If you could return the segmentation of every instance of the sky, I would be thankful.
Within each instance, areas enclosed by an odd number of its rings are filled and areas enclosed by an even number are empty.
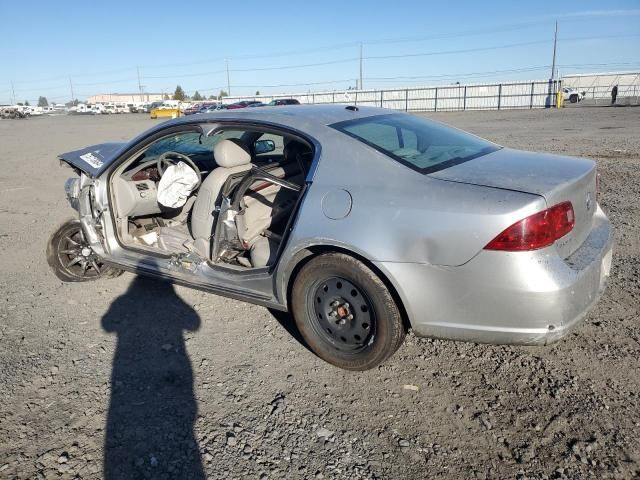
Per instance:
[[[23,100],[35,103],[41,94],[53,102],[67,102],[73,96],[82,100],[91,94],[139,92],[139,83],[146,92],[173,92],[178,83],[187,93],[216,94],[223,88],[233,95],[335,91],[355,87],[360,74],[360,50],[362,44],[363,88],[383,88],[519,80],[542,80],[550,78],[553,49],[554,22],[558,21],[557,65],[560,74],[612,71],[640,71],[640,0],[563,2],[540,0],[533,2],[495,1],[491,2],[402,0],[387,1],[239,1],[235,2],[155,1],[62,2],[0,0],[2,35],[0,45],[0,105]]]

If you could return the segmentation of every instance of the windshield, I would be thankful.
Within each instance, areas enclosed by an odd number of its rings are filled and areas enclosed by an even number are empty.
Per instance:
[[[372,147],[409,167],[422,173],[431,173],[487,154],[497,150],[501,147],[481,138],[453,128],[415,116],[400,114],[388,114],[340,122],[330,126]]]

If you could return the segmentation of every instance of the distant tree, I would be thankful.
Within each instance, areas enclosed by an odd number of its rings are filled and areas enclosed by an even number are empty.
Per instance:
[[[17,104],[18,106],[22,106],[25,105],[21,102],[18,102]]]
[[[46,107],[48,106],[48,102],[46,97],[42,96],[40,96],[38,100],[38,106],[41,107]]]
[[[186,97],[184,91],[180,85],[177,85],[173,97],[174,100],[184,101]]]
[[[224,90],[220,90],[219,95],[218,95],[220,98],[229,96],[229,94]]]
[[[212,95],[209,95],[208,99],[211,100],[215,100],[216,98],[215,96],[211,94]]]
[[[80,103],[78,99],[75,99],[71,101],[65,103],[65,106],[68,107],[76,106]]]
[[[28,101],[29,100],[25,100],[24,105],[26,106],[30,106],[30,105]]]
[[[170,98],[168,94],[164,94],[163,99],[164,100],[169,100]]]
[[[203,100],[203,98],[200,93],[196,90],[196,91],[192,97],[192,100],[197,101]]]
[[[255,93],[256,96],[260,95],[260,91],[258,89]]]

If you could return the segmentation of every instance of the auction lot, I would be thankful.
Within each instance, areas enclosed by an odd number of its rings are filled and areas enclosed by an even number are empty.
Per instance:
[[[0,122],[0,478],[215,478],[595,478],[635,478],[640,470],[640,107],[581,107],[547,110],[439,113],[427,115],[510,147],[588,157],[597,160],[601,177],[599,201],[615,227],[616,242],[612,272],[607,292],[581,326],[564,340],[547,347],[488,346],[408,337],[403,347],[383,366],[361,374],[341,371],[317,359],[290,333],[288,316],[236,301],[127,274],[115,279],[81,284],[63,284],[49,271],[44,253],[50,232],[74,213],[67,204],[62,184],[72,171],[58,166],[56,154],[92,144],[126,140],[157,123],[144,115],[44,117]],[[124,452],[135,452],[135,463],[119,461]]]

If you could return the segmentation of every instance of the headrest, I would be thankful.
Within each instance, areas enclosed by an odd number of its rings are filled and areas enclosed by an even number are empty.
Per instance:
[[[290,140],[285,146],[284,149],[283,154],[285,161],[294,161],[299,160],[305,162],[311,160],[311,156],[312,152],[310,148],[302,143],[294,140]]]
[[[224,139],[217,143],[214,148],[214,158],[218,166],[228,168],[249,164],[251,161],[251,156],[248,149],[240,139]]]

